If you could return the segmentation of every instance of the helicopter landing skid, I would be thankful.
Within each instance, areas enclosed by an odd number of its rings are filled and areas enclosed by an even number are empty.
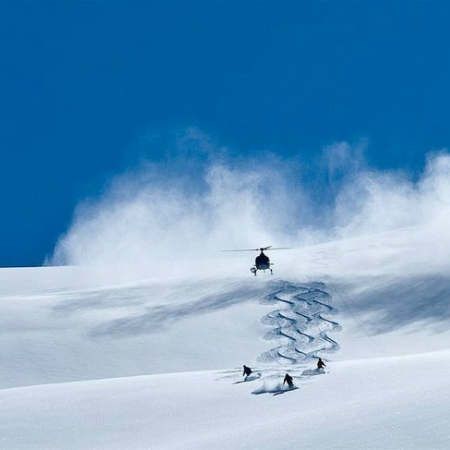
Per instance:
[[[251,269],[250,267],[250,271],[254,274],[255,277],[257,275],[257,271],[258,269],[256,267],[252,267]],[[272,274],[273,276],[273,270],[270,268],[269,268],[271,276]],[[264,273],[266,269],[260,269],[260,270],[264,270]]]

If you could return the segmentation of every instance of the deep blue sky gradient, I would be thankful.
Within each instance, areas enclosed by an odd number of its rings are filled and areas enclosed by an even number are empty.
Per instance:
[[[193,125],[212,135],[216,141],[250,155],[264,148],[286,156],[300,154],[304,159],[313,158],[323,146],[339,140],[369,139],[367,154],[370,164],[380,168],[404,168],[413,171],[421,167],[425,152],[450,145],[449,107],[450,103],[450,5],[443,1],[386,1],[370,2],[294,1],[290,2],[176,1],[147,2],[121,1],[1,1],[0,5],[0,193],[2,217],[0,224],[0,266],[40,264],[69,224],[75,204],[83,198],[97,195],[110,177],[134,165],[141,159],[160,160],[164,145],[140,145],[142,135],[163,135]]]

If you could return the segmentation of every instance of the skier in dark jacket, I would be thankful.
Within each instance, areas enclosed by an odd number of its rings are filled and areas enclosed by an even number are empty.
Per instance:
[[[317,369],[319,369],[319,370],[324,368],[325,366],[326,368],[326,365],[320,357],[319,358],[317,364]]]
[[[292,375],[291,377],[287,372],[284,377],[283,386],[287,383],[289,388],[293,388],[294,386]]]
[[[245,376],[244,382],[246,379],[247,381],[247,377],[252,374],[252,369],[249,367],[245,365],[243,365],[243,376]]]

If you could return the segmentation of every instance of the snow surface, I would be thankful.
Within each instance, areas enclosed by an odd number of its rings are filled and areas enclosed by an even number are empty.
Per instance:
[[[277,396],[270,394],[252,395],[251,391],[258,385],[258,381],[232,384],[241,377],[237,370],[230,379],[229,372],[193,372],[44,385],[0,390],[0,423],[1,447],[11,449],[129,449],[293,449],[448,449],[450,440],[450,376],[450,351],[409,356],[358,360],[335,363],[329,373],[310,379],[296,381],[300,389]]]
[[[403,237],[384,235],[383,252],[376,248],[376,240],[333,242],[277,255],[274,277],[262,274],[252,277],[241,257],[219,257],[209,270],[210,260],[185,277],[132,277],[86,267],[50,267],[0,270],[0,448],[15,449],[329,449],[450,449],[450,279],[444,265],[434,266],[421,259],[408,266],[403,263],[410,250],[404,246]],[[245,363],[262,375],[243,383],[241,365]],[[280,385],[286,372],[293,374],[298,390],[287,391]],[[327,360],[326,373],[318,373],[315,369],[317,355]],[[356,250],[366,248],[365,256]]]

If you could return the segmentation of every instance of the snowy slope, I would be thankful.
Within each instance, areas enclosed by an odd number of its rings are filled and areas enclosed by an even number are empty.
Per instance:
[[[228,367],[244,362],[253,363],[258,359],[272,362],[280,358],[289,363],[305,357],[297,351],[311,352],[320,347],[338,347],[324,331],[339,326],[319,313],[333,314],[332,307],[321,303],[321,298],[329,299],[329,295],[314,284],[302,286],[267,277],[263,278],[220,279],[166,284],[149,283],[77,290],[72,289],[73,280],[65,278],[60,286],[48,290],[21,292],[19,287],[13,287],[15,295],[4,293],[0,299],[2,312],[0,323],[2,334],[0,345],[3,354],[7,355],[0,368],[0,386],[9,387],[21,385],[166,372]],[[52,272],[55,279],[62,268],[35,269],[41,282]],[[315,337],[303,332],[306,326]],[[72,269],[73,274],[79,276],[79,269]],[[289,342],[277,344],[279,338]],[[17,277],[17,270],[11,272]]]
[[[183,278],[165,279],[126,279],[90,268],[70,267],[50,267],[23,269],[0,269],[0,387],[193,370],[218,369],[232,367],[246,362],[253,364],[261,354],[276,348],[276,343],[266,338],[277,319],[268,315],[284,308],[290,309],[288,304],[268,302],[266,298],[279,290],[280,285],[290,282],[300,286],[311,286],[318,281],[324,282],[323,288],[331,297],[326,301],[336,309],[328,318],[340,323],[342,330],[334,336],[341,347],[332,359],[348,359],[398,355],[447,349],[450,336],[450,279],[445,272],[428,267],[410,273],[402,265],[386,271],[387,257],[378,255],[375,263],[366,257],[366,263],[343,260],[341,255],[354,254],[360,243],[345,243],[345,252],[341,250],[344,244],[340,242],[277,254],[274,276],[251,276],[246,265],[247,259],[241,257],[217,261],[218,267],[198,274],[193,271]],[[373,252],[372,242],[363,243],[367,253]],[[396,249],[393,241],[389,253],[390,262]]]
[[[170,449],[224,448],[261,449],[313,448],[334,449],[372,449],[449,448],[450,372],[450,282],[445,266],[418,261],[408,267],[402,263],[409,250],[401,237],[385,235],[382,252],[377,247],[378,238],[333,242],[276,255],[276,274],[252,276],[240,257],[204,262],[183,277],[130,276],[96,268],[56,267],[0,270],[0,448],[15,449],[115,448]],[[286,371],[292,374],[299,389],[284,393],[279,385]],[[242,384],[241,364],[254,366],[261,377]],[[318,355],[328,361],[327,374],[317,374],[313,369]]]
[[[264,327],[259,321],[266,308],[258,303],[265,288],[265,283],[251,283],[247,280],[231,279],[193,283],[189,282],[165,284],[151,282],[114,286],[92,286],[78,269],[43,268],[31,271],[35,282],[29,282],[30,274],[28,270],[0,270],[5,279],[11,272],[18,282],[0,297],[0,352],[4,357],[0,366],[0,386],[7,387],[20,385],[133,375],[150,373],[225,367],[243,359],[250,360],[266,348],[262,338]],[[54,278],[48,289],[42,285],[50,273]],[[77,280],[88,285],[85,289],[72,289]],[[22,286],[37,285],[39,280],[42,287],[22,290]],[[62,270],[64,277],[58,286],[58,277]],[[24,274],[21,284],[19,274]],[[248,342],[244,349],[242,342]]]
[[[230,379],[222,372],[195,372],[26,387],[0,390],[0,430],[2,448],[15,449],[258,449],[284,450],[291,448],[314,449],[434,449],[448,449],[450,440],[450,417],[448,413],[450,401],[450,351],[411,356],[342,362],[334,364],[329,373],[311,379],[297,380],[300,389],[277,396],[269,394],[251,395],[258,382],[232,384],[241,378],[237,372]]]

